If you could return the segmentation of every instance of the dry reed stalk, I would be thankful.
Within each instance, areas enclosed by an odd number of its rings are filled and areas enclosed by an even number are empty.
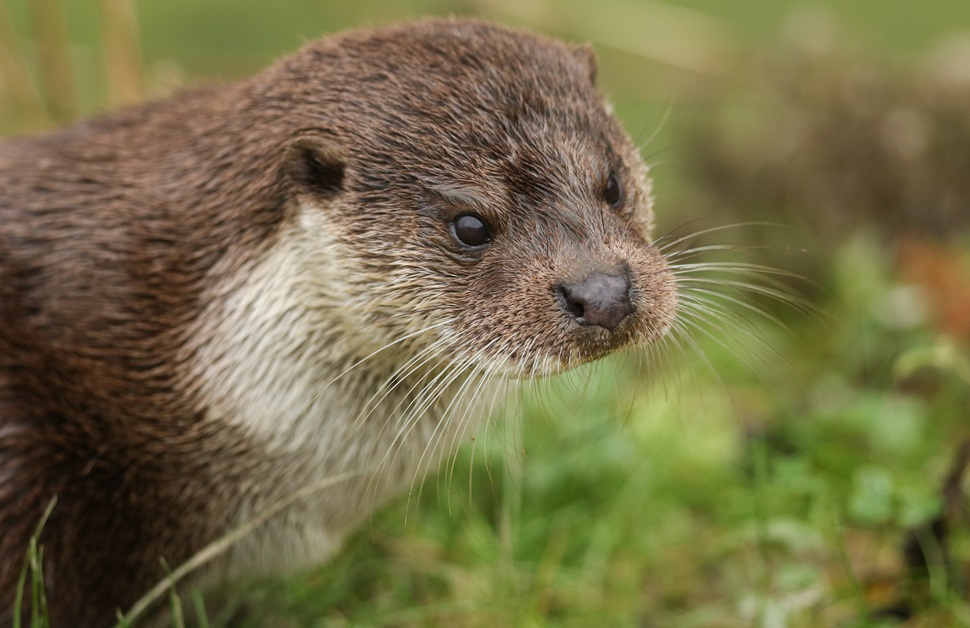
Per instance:
[[[62,9],[58,0],[31,0],[30,5],[32,23],[36,35],[44,92],[48,110],[56,121],[61,122],[71,121],[76,113],[76,102],[66,23]]]
[[[44,126],[47,121],[42,100],[38,91],[32,80],[26,59],[17,45],[17,38],[11,23],[4,4],[0,2],[0,86],[9,97],[5,99],[16,113],[22,126],[37,128]]]
[[[144,96],[144,77],[140,58],[138,26],[134,4],[131,0],[100,0],[100,7],[104,58],[110,104],[114,106],[134,104],[142,100]]]

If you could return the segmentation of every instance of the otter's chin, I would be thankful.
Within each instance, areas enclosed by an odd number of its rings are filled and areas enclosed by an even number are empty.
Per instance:
[[[531,357],[524,356],[517,359],[500,359],[494,370],[508,380],[531,380],[557,376],[580,367],[594,363],[612,355],[633,351],[640,347],[650,344],[654,341],[643,342],[627,336],[621,339],[615,339],[599,344],[582,343],[572,345],[557,355],[539,355]]]

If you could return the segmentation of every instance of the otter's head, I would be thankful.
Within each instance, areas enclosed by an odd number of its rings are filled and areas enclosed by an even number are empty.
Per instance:
[[[589,50],[478,22],[435,20],[328,40],[307,48],[287,70],[292,79],[319,84],[326,94],[314,109],[314,90],[306,88],[304,109],[320,112],[303,119],[286,156],[286,171],[300,212],[314,215],[304,236],[313,242],[313,227],[323,221],[336,230],[350,286],[335,311],[340,328],[364,330],[375,348],[427,356],[429,362],[472,365],[513,378],[553,374],[624,348],[654,341],[672,325],[677,301],[674,277],[651,241],[651,193],[646,166],[595,87],[595,63]]]

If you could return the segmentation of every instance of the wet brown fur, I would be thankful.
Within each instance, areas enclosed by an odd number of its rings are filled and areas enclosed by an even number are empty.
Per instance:
[[[545,375],[658,336],[670,324],[676,299],[669,271],[649,244],[650,191],[635,149],[604,107],[591,82],[595,72],[589,51],[470,20],[428,20],[407,25],[341,35],[316,42],[251,79],[234,85],[196,90],[41,136],[0,143],[0,624],[9,621],[14,586],[34,527],[53,496],[59,501],[43,533],[45,580],[54,625],[104,625],[164,575],[159,559],[175,566],[238,522],[239,495],[260,494],[260,477],[288,464],[286,455],[265,445],[244,423],[227,420],[227,411],[200,373],[233,364],[232,347],[220,346],[215,329],[242,281],[290,237],[302,212],[320,210],[340,247],[342,267],[318,269],[330,282],[339,272],[348,294],[323,293],[311,312],[297,314],[318,337],[294,344],[289,353],[317,346],[323,381],[423,323],[441,321],[443,326],[395,349],[404,356],[441,341],[440,364],[466,346],[489,347],[475,358],[492,374],[515,377]],[[613,332],[571,325],[550,293],[557,281],[625,263],[632,268],[638,313]],[[487,218],[494,230],[494,250],[471,254],[457,249],[447,227],[451,216],[470,207]],[[346,403],[359,405],[374,395],[390,357],[371,361],[348,376]],[[616,211],[603,205],[601,183],[611,168],[622,178],[626,199]],[[361,340],[345,340],[357,326]]]

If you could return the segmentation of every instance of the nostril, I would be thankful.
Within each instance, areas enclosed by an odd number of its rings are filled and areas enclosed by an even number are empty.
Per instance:
[[[567,284],[559,286],[558,290],[563,304],[567,312],[577,319],[583,319],[585,314],[585,306],[582,300],[574,295],[574,288]]]
[[[594,272],[578,282],[567,282],[559,285],[558,290],[562,307],[578,323],[585,326],[596,325],[612,331],[635,309],[630,296],[631,284],[627,271],[623,271],[619,274],[611,274]]]

